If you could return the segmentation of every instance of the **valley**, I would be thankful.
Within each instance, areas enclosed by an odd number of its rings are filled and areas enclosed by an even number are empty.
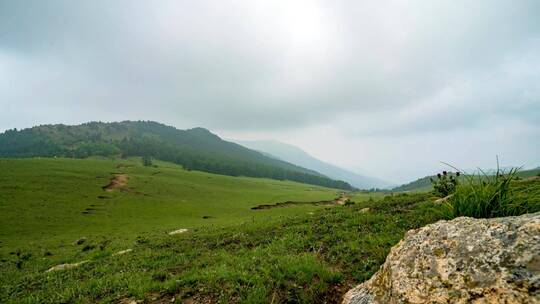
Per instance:
[[[57,125],[0,134],[0,142],[12,144],[0,147],[0,153],[11,157],[0,159],[0,268],[0,303],[184,303],[339,303],[346,291],[371,277],[384,262],[387,255],[407,231],[444,219],[452,219],[461,215],[488,217],[540,212],[540,181],[537,170],[498,172],[494,175],[456,176],[445,172],[426,185],[427,177],[393,190],[362,190],[344,187],[347,183],[330,179],[316,171],[271,158],[252,150],[224,141],[202,129],[184,131],[149,122],[123,122],[119,124],[85,124],[68,128]],[[148,136],[167,138],[177,143],[171,155],[182,155],[172,163],[164,152],[171,146],[166,140],[148,140]],[[34,142],[50,142],[52,156],[35,147]],[[88,148],[95,154],[65,156]],[[128,130],[132,135],[118,134],[119,130]],[[99,150],[105,144],[115,148]],[[218,153],[211,149],[215,145],[220,146]],[[134,147],[126,143],[140,141]]]
[[[492,304],[540,304],[540,1],[252,1],[167,1],[36,1],[0,0],[0,304]]]

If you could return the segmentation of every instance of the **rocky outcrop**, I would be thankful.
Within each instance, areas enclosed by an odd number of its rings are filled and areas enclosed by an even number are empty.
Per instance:
[[[343,304],[398,303],[540,303],[540,213],[519,216],[490,219],[477,219],[462,217],[449,221],[442,221],[408,232],[400,243],[393,247],[385,262],[372,278],[348,292],[343,299]]]

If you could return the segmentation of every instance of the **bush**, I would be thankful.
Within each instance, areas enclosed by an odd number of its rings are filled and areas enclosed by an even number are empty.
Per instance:
[[[429,178],[433,186],[434,190],[436,194],[442,197],[446,197],[454,192],[458,184],[458,179],[460,175],[460,172],[456,172],[455,174],[449,173],[447,171],[443,171],[442,174],[437,174],[437,179]]]
[[[484,173],[476,175],[469,175],[465,176],[464,183],[457,185],[453,194],[444,206],[444,213],[446,218],[454,218],[460,216],[468,216],[478,218],[487,218],[518,215],[529,212],[528,206],[526,201],[516,199],[511,184],[516,178],[518,169],[511,169],[507,174],[498,169],[496,174],[490,176]]]
[[[144,166],[151,166],[153,165],[152,160],[152,158],[150,156],[146,155],[142,157],[142,162]]]

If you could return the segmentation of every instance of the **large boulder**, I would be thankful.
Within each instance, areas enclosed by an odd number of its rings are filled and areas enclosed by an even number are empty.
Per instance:
[[[540,212],[514,217],[487,219],[477,219],[462,217],[449,221],[442,221],[408,232],[403,240],[393,247],[385,262],[372,278],[348,292],[343,299],[343,304],[398,303],[540,303]]]

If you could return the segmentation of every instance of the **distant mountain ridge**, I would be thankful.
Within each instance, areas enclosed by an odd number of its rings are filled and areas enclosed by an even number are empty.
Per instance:
[[[275,157],[284,161],[288,162],[310,169],[314,170],[334,179],[343,180],[360,189],[383,188],[387,188],[392,186],[395,184],[379,179],[361,175],[317,159],[301,149],[295,146],[275,141],[238,141],[238,143],[247,147]]]
[[[149,121],[125,121],[112,123],[92,122],[71,126],[59,124],[55,125],[43,125],[21,130],[8,130],[0,135],[0,157],[52,157],[56,156],[82,158],[90,156],[148,156],[182,165],[185,169],[235,176],[263,177],[281,180],[289,180],[323,186],[348,190],[353,188],[348,183],[331,179],[313,170],[306,169],[283,161],[271,158],[242,146],[222,139],[204,128],[195,128],[187,130],[181,130],[160,123]]]

